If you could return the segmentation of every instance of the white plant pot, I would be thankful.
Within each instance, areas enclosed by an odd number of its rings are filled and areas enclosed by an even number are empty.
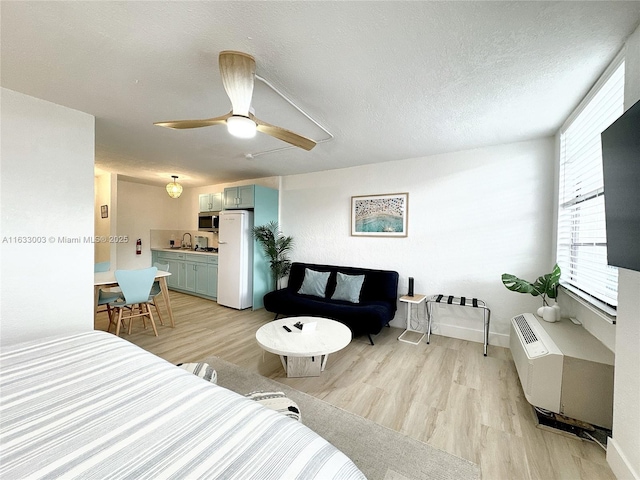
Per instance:
[[[546,306],[548,307],[542,307],[543,311],[543,315],[542,316],[543,320],[544,320],[551,323],[555,322],[559,320],[560,312],[559,306],[558,308],[550,307]]]

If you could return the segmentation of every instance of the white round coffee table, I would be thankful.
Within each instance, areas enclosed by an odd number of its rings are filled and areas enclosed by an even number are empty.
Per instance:
[[[301,316],[303,317],[291,317],[273,321],[260,327],[256,333],[256,339],[259,345],[266,351],[280,355],[281,360],[288,377],[296,377],[319,376],[321,371],[324,371],[329,354],[340,350],[348,345],[352,338],[351,330],[345,325],[339,322],[325,318]],[[293,325],[298,322],[305,324],[316,323],[315,330],[307,332],[307,327],[302,331]],[[285,330],[285,325],[290,331]]]

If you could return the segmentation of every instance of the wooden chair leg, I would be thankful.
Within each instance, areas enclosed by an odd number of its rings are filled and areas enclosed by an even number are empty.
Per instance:
[[[145,304],[138,304],[138,310],[139,316],[143,317],[142,318],[143,324],[144,329],[147,329],[147,327],[144,312],[145,312],[144,305]]]
[[[116,325],[116,336],[119,336],[120,331],[120,327],[122,319],[123,308],[118,308],[118,317]]]
[[[107,332],[110,332],[111,325],[115,326],[114,327],[114,332],[117,331],[117,322],[116,318],[118,313],[118,309],[116,308],[111,308],[109,314],[109,323],[108,327]]]
[[[122,326],[127,329],[127,333],[131,335],[131,330],[134,313],[134,310],[135,306],[131,305],[133,306],[126,307],[129,311],[129,316],[127,317],[123,317],[122,322]]]
[[[113,313],[111,312],[109,312],[108,318],[108,322],[107,333],[111,332],[110,331],[111,326],[113,322],[113,317],[112,319]]]
[[[128,332],[129,336],[130,335],[132,330],[132,326],[134,315],[134,311],[133,307],[132,307],[129,319]],[[139,310],[140,313],[140,306],[138,306]],[[146,329],[146,326],[145,327]]]
[[[151,309],[148,304],[145,304],[146,310],[149,316],[155,336],[158,336],[158,333],[156,327],[151,310]]]
[[[160,312],[158,305],[155,299],[154,300],[152,303],[155,308],[160,324],[160,325],[164,325]]]

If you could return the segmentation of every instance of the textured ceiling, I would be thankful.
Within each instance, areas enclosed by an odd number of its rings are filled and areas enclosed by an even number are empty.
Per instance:
[[[30,2],[0,1],[1,86],[95,115],[97,167],[148,182],[166,183],[173,173],[188,187],[275,175],[287,175],[429,155],[553,135],[640,22],[640,2],[219,2]],[[240,50],[256,56],[257,72],[335,136],[309,152],[294,148],[277,150],[288,145],[261,134],[251,141],[231,138],[223,126],[177,131],[153,126],[156,121],[207,118],[227,113],[231,107],[220,80],[216,57],[221,50]],[[329,137],[262,82],[256,82],[253,103],[257,117],[321,141]]]

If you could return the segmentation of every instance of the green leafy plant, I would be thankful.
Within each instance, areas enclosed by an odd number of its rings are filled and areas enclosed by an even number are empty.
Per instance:
[[[253,227],[253,236],[262,246],[267,257],[268,257],[275,287],[279,289],[279,280],[289,273],[291,266],[291,262],[287,254],[292,250],[294,242],[292,236],[284,236],[280,230],[277,222],[273,221],[264,225]]]
[[[543,306],[548,306],[547,298],[556,298],[561,272],[560,267],[556,264],[551,272],[545,275],[539,277],[533,282],[521,279],[513,275],[504,273],[501,280],[507,289],[520,293],[527,293],[533,296],[541,296],[543,301]]]

